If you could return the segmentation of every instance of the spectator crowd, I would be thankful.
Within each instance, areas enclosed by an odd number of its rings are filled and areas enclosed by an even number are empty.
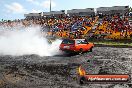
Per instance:
[[[52,35],[56,34],[56,32],[61,32],[66,31],[77,36],[78,36],[79,33],[81,36],[82,31],[86,30],[85,26],[91,26],[91,23],[94,19],[94,17],[90,19],[90,17],[86,16],[87,17],[72,16],[73,17],[67,16],[64,17],[60,17],[56,18],[57,17],[52,17],[48,18],[50,17],[37,18],[31,17],[33,18],[26,18],[21,20],[9,21],[9,20],[4,22],[0,22],[0,26],[4,28],[4,29],[6,28],[21,27],[30,27],[35,25],[39,25],[42,29],[43,31],[52,33]]]
[[[27,18],[19,20],[9,21],[11,20],[5,21],[1,21],[0,24],[1,30],[2,28],[4,29],[8,28],[13,29],[15,27],[31,27],[35,25],[39,25],[42,29],[42,31],[49,33],[49,35],[55,36],[57,33],[61,33],[60,37],[64,37],[62,35],[63,32],[68,32],[66,33],[69,38],[72,34],[74,38],[82,38],[83,34],[83,31],[87,30],[86,26],[91,27],[91,29],[93,25],[91,24],[95,21],[95,17],[83,16],[64,16],[62,17],[45,17],[37,18],[33,17],[31,18]],[[101,21],[98,20],[98,24],[96,28],[96,34],[98,30],[98,34],[112,34],[118,32],[120,32],[120,36],[126,36],[132,31],[132,28],[129,23],[129,16],[119,16],[121,15],[107,16],[107,15],[102,18],[101,17]],[[124,34],[125,32],[125,35]]]
[[[129,35],[129,38],[132,34],[132,27],[129,22],[129,19],[132,17],[128,16],[119,16],[121,15],[107,16],[107,15],[103,17],[99,23],[96,29],[96,34],[102,34],[109,35],[113,35],[113,38],[117,36],[124,37],[125,38],[126,36],[126,39]]]

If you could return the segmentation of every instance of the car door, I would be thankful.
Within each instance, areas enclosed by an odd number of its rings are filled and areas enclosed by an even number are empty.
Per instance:
[[[80,49],[84,49],[82,50],[85,51],[87,50],[87,43],[83,40],[76,40],[76,47],[79,52]]]
[[[81,43],[83,46],[82,46],[84,50],[84,51],[88,51],[89,49],[89,44],[86,40],[82,40]]]
[[[86,40],[84,40],[85,47],[86,51],[90,50],[92,46],[93,45]]]

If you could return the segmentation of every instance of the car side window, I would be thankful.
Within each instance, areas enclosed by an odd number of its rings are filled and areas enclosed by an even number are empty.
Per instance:
[[[87,40],[85,38],[84,42],[85,40],[85,44],[89,44]]]
[[[85,40],[82,40],[81,43],[83,44],[87,44],[89,43]]]
[[[87,44],[89,43],[85,40],[76,40],[76,44]]]
[[[76,44],[81,44],[81,41],[80,40],[76,40]]]

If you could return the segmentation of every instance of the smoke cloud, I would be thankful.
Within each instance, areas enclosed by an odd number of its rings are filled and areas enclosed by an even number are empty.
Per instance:
[[[59,46],[61,42],[61,40],[57,40],[55,41],[51,44],[49,44],[46,38],[44,38],[43,34],[40,32],[41,28],[37,26],[35,27],[19,28],[17,26],[17,30],[16,28],[12,29],[0,29],[0,55],[9,55],[18,56],[25,55],[36,54],[42,56],[51,56],[56,55],[60,53],[59,50]]]

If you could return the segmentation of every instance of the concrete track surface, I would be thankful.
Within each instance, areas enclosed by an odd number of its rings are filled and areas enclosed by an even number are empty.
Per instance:
[[[131,84],[90,84],[82,85],[78,84],[77,73],[77,69],[79,65],[86,63],[89,59],[89,64],[93,66],[89,66],[89,69],[93,69],[93,73],[98,73],[100,69],[100,67],[104,68],[104,70],[110,70],[107,72],[113,73],[132,74],[132,48],[122,48],[102,47],[93,47],[93,52],[89,52],[79,55],[58,55],[51,57],[41,57],[37,55],[33,55],[15,56],[0,56],[0,88],[132,88]],[[99,62],[102,64],[95,64]]]

